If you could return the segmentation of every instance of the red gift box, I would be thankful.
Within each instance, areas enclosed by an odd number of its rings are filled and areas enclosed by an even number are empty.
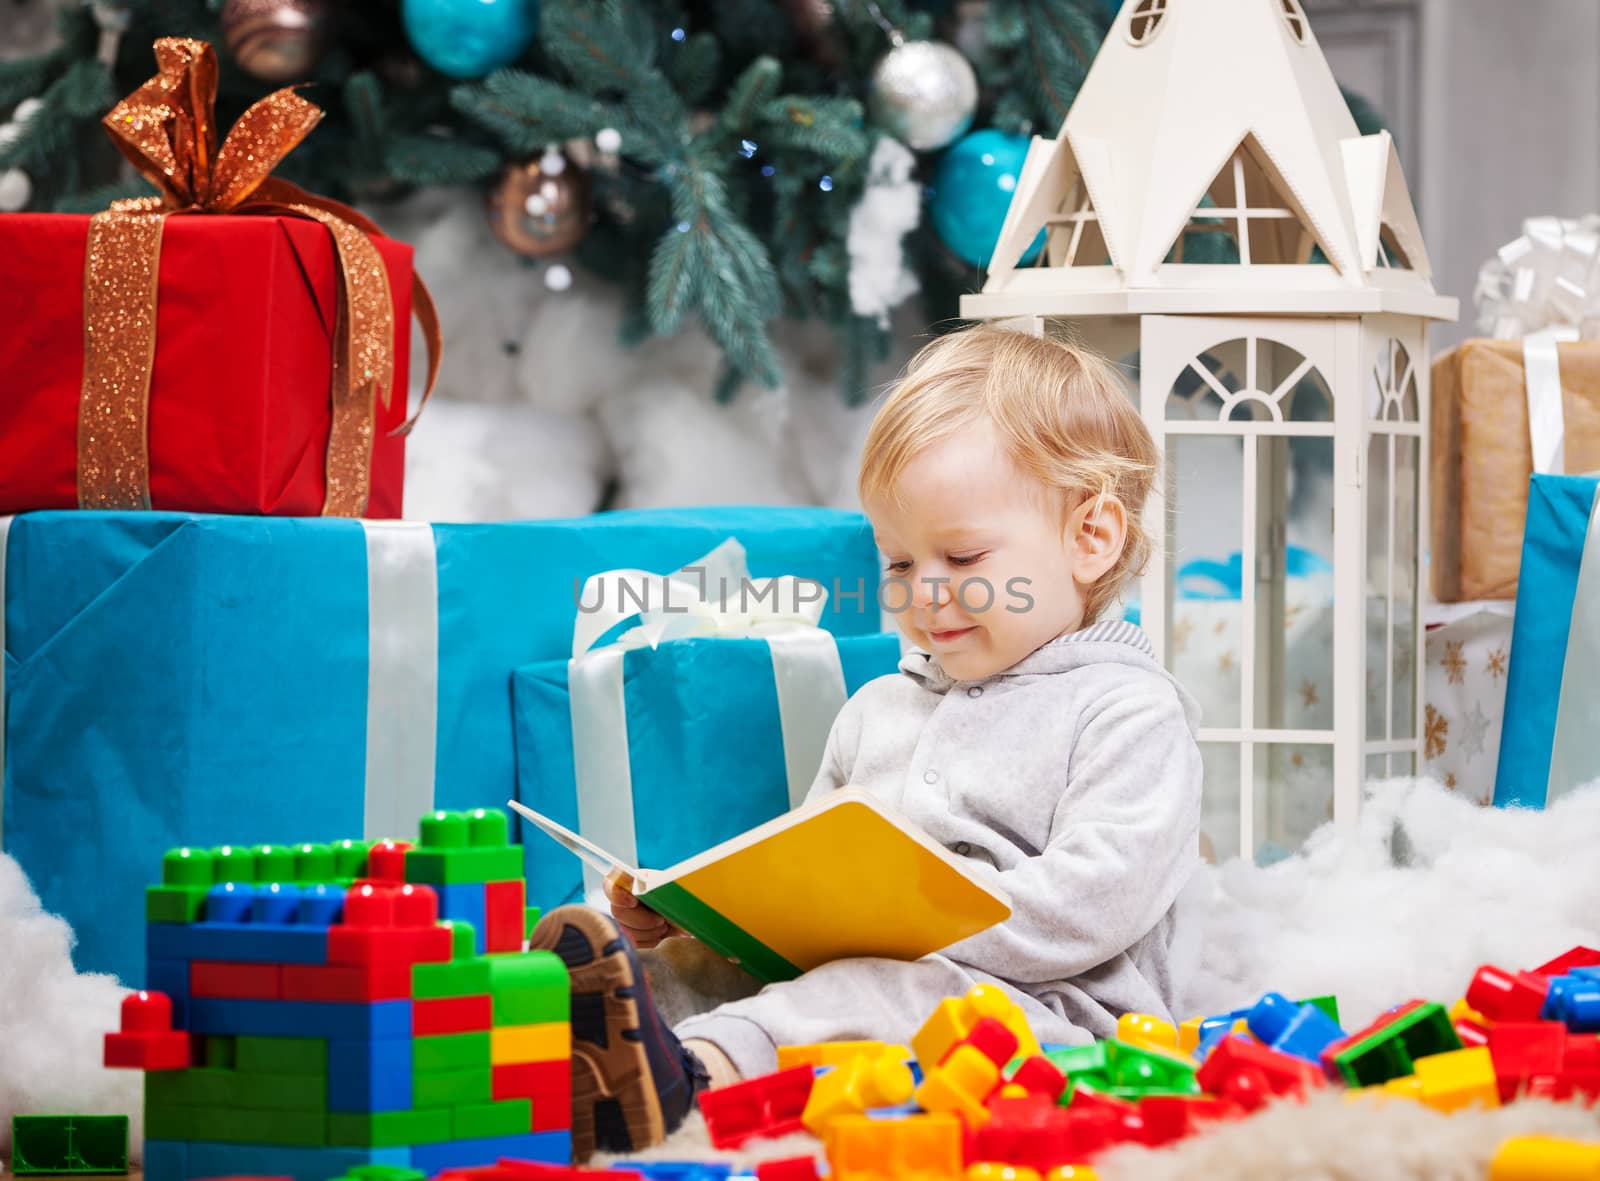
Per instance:
[[[338,283],[333,239],[325,225],[293,216],[177,216],[167,219],[160,252],[156,347],[147,406],[152,508],[255,515],[316,516],[323,510],[326,454],[332,416],[331,380]],[[0,513],[77,507],[78,418],[84,373],[84,275],[89,216],[14,213],[0,218],[0,428]],[[394,386],[388,407],[375,406],[368,518],[400,517],[405,440],[392,432],[406,419],[412,285],[412,248],[385,238],[373,239],[387,272],[394,319]]]

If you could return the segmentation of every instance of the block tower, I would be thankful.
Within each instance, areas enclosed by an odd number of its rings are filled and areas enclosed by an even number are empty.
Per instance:
[[[320,1181],[363,1166],[382,1165],[432,1174],[507,1157],[563,1164],[570,1162],[570,1006],[566,969],[553,953],[521,951],[536,912],[525,909],[520,849],[508,843],[505,813],[483,810],[426,816],[417,846],[394,841],[170,850],[163,858],[162,883],[146,891],[148,990],[124,1000],[121,1031],[106,1036],[105,1064],[145,1070],[145,1173],[149,1181],[182,1181],[194,1177],[265,1175]]]

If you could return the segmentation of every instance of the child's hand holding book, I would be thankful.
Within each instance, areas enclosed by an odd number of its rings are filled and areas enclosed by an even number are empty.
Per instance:
[[[604,890],[614,920],[639,948],[652,948],[668,937],[686,933],[639,900],[632,891],[632,877],[619,870],[614,870],[604,878]]]

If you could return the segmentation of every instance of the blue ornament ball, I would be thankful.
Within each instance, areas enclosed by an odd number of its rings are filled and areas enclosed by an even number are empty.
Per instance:
[[[934,229],[945,245],[964,261],[977,266],[988,265],[1018,181],[1030,138],[989,128],[966,135],[946,150],[936,167],[927,206]],[[1038,257],[1046,238],[1043,229],[1020,260],[1026,264]]]
[[[479,78],[518,59],[533,40],[538,28],[538,0],[403,0],[402,16],[407,36],[418,55],[437,71],[457,79]]]

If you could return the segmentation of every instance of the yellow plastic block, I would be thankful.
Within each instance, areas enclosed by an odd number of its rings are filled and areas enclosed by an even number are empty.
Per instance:
[[[996,1162],[979,1162],[968,1166],[965,1176],[966,1181],[1040,1181],[1040,1174],[1032,1168]]]
[[[976,985],[962,998],[944,998],[912,1040],[911,1046],[925,1073],[935,1067],[954,1044],[964,1038],[978,1021],[986,1017],[998,1018],[1018,1039],[1017,1056],[1024,1058],[1039,1055],[1042,1051],[1021,1010],[998,986]]]
[[[895,1053],[875,1055],[858,1055],[846,1065],[836,1067],[816,1079],[802,1116],[804,1126],[820,1138],[839,1117],[859,1114],[871,1108],[904,1104],[911,1096],[915,1083],[909,1065]]]
[[[1422,1101],[1437,1110],[1447,1112],[1474,1105],[1491,1108],[1500,1106],[1497,1080],[1488,1047],[1474,1047],[1420,1058],[1415,1061],[1415,1077],[1420,1084]]]
[[[1503,1142],[1490,1162],[1488,1181],[1600,1181],[1600,1143],[1588,1143],[1544,1137],[1518,1137]]]
[[[1194,1017],[1181,1023],[1178,1029],[1178,1049],[1185,1054],[1192,1054],[1198,1047],[1200,1039],[1200,1025],[1207,1018],[1203,1017]]]
[[[1094,1169],[1087,1165],[1062,1165],[1045,1173],[1042,1181],[1098,1181],[1098,1175]]]
[[[1490,1021],[1477,1011],[1470,1007],[1465,998],[1460,998],[1449,1007],[1448,1015],[1452,1023],[1464,1019],[1486,1027],[1493,1025]]]
[[[827,1149],[832,1181],[882,1181],[912,1177],[955,1179],[963,1175],[962,1154],[963,1133],[960,1123],[954,1116],[934,1114],[885,1121],[860,1115],[846,1115],[835,1120],[828,1130]]]
[[[777,1047],[777,1069],[780,1071],[801,1065],[834,1067],[846,1065],[859,1055],[877,1057],[892,1053],[904,1061],[912,1057],[909,1047],[876,1041],[841,1041],[836,1042],[781,1046]]]
[[[570,1025],[564,1021],[529,1025],[496,1027],[491,1029],[491,1065],[502,1065],[570,1059],[571,1055]]]
[[[985,1102],[998,1086],[1000,1077],[999,1068],[973,1045],[958,1045],[943,1063],[926,1074],[923,1083],[915,1090],[915,1100],[925,1111],[950,1113],[960,1116],[969,1127],[979,1127],[990,1118]]]
[[[1011,1083],[1005,1083],[999,1088],[998,1097],[1003,1098],[1026,1098],[1031,1092],[1025,1087],[1019,1084]]]
[[[1422,1082],[1416,1075],[1389,1080],[1381,1085],[1382,1091],[1388,1095],[1421,1101],[1423,1097]],[[1366,1089],[1375,1090],[1376,1086]]]
[[[1177,1027],[1157,1017],[1148,1014],[1126,1013],[1119,1018],[1115,1036],[1116,1040],[1137,1047],[1171,1052],[1178,1050],[1179,1044]]]

